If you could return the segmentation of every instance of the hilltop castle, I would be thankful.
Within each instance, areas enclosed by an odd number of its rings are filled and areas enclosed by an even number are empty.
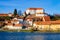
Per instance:
[[[60,29],[60,20],[52,21],[50,20],[50,16],[46,15],[48,14],[44,12],[46,11],[42,8],[29,8],[24,12],[23,16],[18,16],[17,14],[17,17],[14,17],[13,16],[15,15],[11,14],[0,14],[0,16],[5,16],[3,17],[7,16],[13,17],[12,19],[11,19],[7,21],[8,20],[3,21],[7,24],[3,27],[5,28],[12,29],[24,29],[28,30],[32,28],[36,29],[37,28],[39,30],[56,30]]]

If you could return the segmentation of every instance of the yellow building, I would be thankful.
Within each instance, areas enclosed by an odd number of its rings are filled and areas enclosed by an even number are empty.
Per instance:
[[[37,28],[39,30],[59,30],[60,28],[60,21],[44,21],[46,22],[41,21],[43,22],[39,21],[38,22],[34,22],[33,27],[33,28]]]
[[[47,20],[47,22],[42,22],[38,21],[40,22],[34,22],[33,27],[33,28],[37,28],[39,30],[49,30],[50,22],[49,24]]]

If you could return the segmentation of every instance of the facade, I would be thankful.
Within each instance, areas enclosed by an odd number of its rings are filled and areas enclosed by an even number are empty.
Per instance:
[[[15,18],[11,20],[11,23],[15,24],[19,24],[19,20],[16,18]]]
[[[27,23],[32,26],[35,21],[37,22],[41,21],[40,22],[50,21],[50,17],[49,16],[45,16],[40,18],[41,17],[36,17],[32,16],[34,17],[31,16],[29,17],[27,17],[26,20]]]
[[[33,28],[37,28],[39,30],[59,30],[60,28],[60,21],[48,21],[42,22],[38,21],[40,22],[34,22],[33,27]]]
[[[33,20],[29,18],[30,19],[26,19],[26,22],[30,25],[32,26],[33,22]]]
[[[29,8],[26,10],[26,14],[30,14],[28,13],[32,14],[35,14],[37,16],[47,16],[45,13],[43,8]]]
[[[45,13],[43,8],[29,8],[26,10],[26,14],[29,14],[30,13],[30,15],[27,16],[26,18],[26,21],[28,21],[30,25],[31,24],[32,25],[33,24],[33,20],[35,20],[35,21],[50,21],[50,17]],[[29,21],[28,20],[29,20]]]
[[[42,22],[38,21],[40,22],[34,22],[33,26],[35,29],[35,27],[39,30],[49,30],[50,22],[49,23],[47,22]]]
[[[6,23],[5,28],[12,29],[22,29],[23,24],[19,23],[20,21],[16,18],[15,18],[11,20],[6,20],[5,23]]]
[[[22,29],[22,24],[15,24],[15,25],[11,23],[7,23],[9,24],[5,25],[5,28],[7,28],[11,30],[12,29]]]
[[[26,11],[27,14],[31,13],[30,14],[40,13],[44,13],[44,9],[42,8],[28,8]]]

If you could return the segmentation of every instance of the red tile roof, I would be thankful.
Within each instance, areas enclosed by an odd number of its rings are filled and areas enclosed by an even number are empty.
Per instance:
[[[0,14],[0,16],[9,16],[10,14],[2,14],[4,13]],[[13,15],[13,14],[10,15],[14,16]]]
[[[21,24],[15,24],[14,27],[21,27],[23,25]]]
[[[43,8],[28,8],[28,10],[43,10]]]
[[[44,16],[44,20],[46,21],[50,21],[50,17],[48,16]]]
[[[0,14],[0,16],[8,16],[8,14]]]
[[[9,26],[14,24],[10,23],[7,23],[8,26],[9,24]]]
[[[43,22],[40,21],[38,22],[33,22],[37,25],[48,25],[52,23],[49,21],[44,22],[42,21]]]
[[[51,21],[51,24],[60,24],[60,20],[55,20],[57,21]]]
[[[60,21],[44,21],[46,22],[41,21],[43,22],[39,21],[37,22],[33,22],[37,25],[45,25],[56,24],[60,24]]]

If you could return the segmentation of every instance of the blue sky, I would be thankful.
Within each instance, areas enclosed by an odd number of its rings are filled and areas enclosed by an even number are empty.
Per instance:
[[[44,8],[46,13],[50,14],[59,13],[60,13],[60,0],[0,0],[0,13],[10,13],[8,12],[13,13],[13,12],[16,7],[17,10],[21,10],[23,12],[28,8],[32,7],[39,8]]]

